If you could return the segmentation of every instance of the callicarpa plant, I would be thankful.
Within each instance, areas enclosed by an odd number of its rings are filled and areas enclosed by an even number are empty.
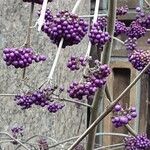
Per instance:
[[[138,112],[136,106],[124,105],[120,102],[121,98],[140,80],[143,74],[150,75],[150,50],[145,50],[138,46],[139,40],[144,37],[150,30],[150,13],[145,12],[142,7],[137,6],[134,11],[135,19],[128,25],[122,20],[120,18],[128,14],[129,9],[127,5],[117,7],[117,0],[108,0],[108,10],[106,14],[99,14],[100,0],[95,0],[94,15],[89,15],[81,16],[77,13],[77,9],[83,1],[81,0],[76,0],[75,6],[73,7],[72,11],[60,9],[57,13],[52,12],[51,8],[47,8],[47,3],[54,4],[56,0],[23,0],[23,2],[28,2],[31,6],[28,29],[24,44],[20,47],[15,47],[12,45],[3,48],[3,63],[10,68],[23,71],[23,80],[25,80],[26,73],[25,71],[35,62],[39,65],[47,60],[45,54],[39,54],[31,45],[31,31],[33,28],[41,31],[40,34],[44,34],[51,44],[56,45],[57,49],[56,55],[48,76],[44,83],[35,89],[29,89],[28,91],[20,92],[16,92],[16,94],[5,94],[1,93],[0,96],[12,96],[11,99],[14,103],[15,109],[27,110],[25,111],[32,110],[33,107],[41,107],[52,115],[61,111],[68,105],[64,102],[78,104],[74,106],[83,106],[90,109],[90,119],[89,126],[83,134],[59,142],[52,138],[45,135],[35,135],[26,139],[24,135],[26,131],[25,126],[17,124],[11,127],[8,132],[0,132],[0,143],[6,143],[13,144],[16,150],[22,147],[28,150],[45,150],[54,149],[58,145],[60,150],[64,149],[69,150],[97,150],[111,148],[115,149],[136,150],[150,150],[150,140],[145,133],[136,133],[128,123],[133,122],[138,115]],[[107,82],[112,72],[110,61],[112,55],[113,43],[114,39],[125,47],[128,60],[134,69],[140,72],[136,77],[122,93],[114,100],[110,93]],[[83,72],[81,78],[77,80],[73,80],[68,86],[55,85],[53,81],[53,77],[59,58],[61,57],[60,52],[67,47],[72,47],[79,44],[85,37],[89,40],[86,53],[82,55],[78,55],[75,53],[66,60],[66,67],[70,72],[72,74]],[[99,135],[96,134],[97,127],[104,118],[111,113],[111,124],[116,130],[123,126],[127,129],[129,134],[117,133],[102,133]],[[119,143],[111,145],[96,145],[95,138],[100,135],[115,136],[115,135],[123,137],[122,143]],[[99,113],[99,104],[106,95],[109,104],[100,115]],[[33,27],[32,23],[34,8],[34,4],[41,5],[41,10],[36,12],[38,19]],[[101,57],[95,60],[90,54],[92,50],[92,45],[96,48]],[[91,18],[91,22],[89,24],[85,18]],[[145,0],[145,4],[150,8],[150,4]],[[3,144],[0,144],[0,149],[5,149]],[[125,37],[124,41],[120,39],[121,35]],[[70,147],[66,147],[66,143],[71,143]],[[89,66],[91,61],[93,61],[93,67]],[[68,99],[64,97],[64,93],[68,95]],[[150,39],[147,39],[147,44],[150,44]],[[56,142],[54,144],[50,145],[50,141]],[[82,140],[87,137],[85,144]],[[32,139],[36,139],[33,144]]]

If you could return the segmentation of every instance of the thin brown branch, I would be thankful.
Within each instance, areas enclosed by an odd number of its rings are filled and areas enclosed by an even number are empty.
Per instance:
[[[21,146],[28,150],[31,150],[29,148],[17,139],[13,137],[13,136],[6,132],[0,132],[0,134],[2,134],[6,135],[12,139],[13,140],[20,144]]]
[[[147,4],[148,7],[150,7],[150,3],[146,0],[143,1]]]
[[[70,102],[76,104],[77,104],[91,108],[92,108],[92,106],[85,103],[80,102],[78,101],[72,100],[65,98],[54,97],[51,99],[55,99],[59,101],[65,101]]]

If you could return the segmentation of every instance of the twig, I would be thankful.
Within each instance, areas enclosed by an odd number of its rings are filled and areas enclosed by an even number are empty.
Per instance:
[[[63,38],[62,38],[59,44],[59,45],[55,58],[51,69],[48,77],[48,82],[52,81],[52,78],[57,64],[61,50],[64,40]]]
[[[18,94],[0,94],[0,96],[16,96]]]
[[[82,15],[78,17],[82,18],[91,18],[95,16],[93,15]],[[107,14],[98,14],[98,17],[107,17]]]
[[[0,141],[0,145],[3,143],[13,142],[15,140],[2,140],[4,141]]]
[[[42,27],[44,23],[45,14],[48,1],[49,0],[43,0],[43,3],[41,13],[39,19],[37,21],[35,26],[38,25],[38,31],[40,32]]]
[[[35,135],[31,137],[26,140],[25,143],[26,143],[32,139],[36,138],[36,137],[43,137],[47,139],[49,139],[52,140],[53,142],[58,143],[58,141],[55,140],[54,138],[48,137],[47,136],[43,136],[43,135]],[[17,150],[20,147],[20,145],[17,146],[15,150]],[[60,145],[62,149],[63,148],[63,145]],[[61,144],[61,143],[60,143]],[[59,144],[58,145],[59,145]]]
[[[18,140],[9,134],[10,133],[4,132],[0,132],[0,134],[3,134],[8,136],[12,139],[18,143],[23,147],[28,150],[30,150],[28,147]]]
[[[124,146],[124,143],[118,143],[120,144],[116,144],[105,146],[104,146],[94,149],[95,150],[103,150],[107,148],[112,148],[120,146],[118,147],[123,146]]]
[[[116,136],[129,137],[129,135],[120,133],[107,133],[103,132],[105,133],[96,133],[96,136]]]
[[[113,39],[121,43],[122,44],[123,44],[125,43],[121,40],[115,37],[112,37]]]
[[[74,14],[79,6],[81,2],[81,0],[77,0],[77,2],[75,4],[73,9],[72,10],[73,15]]]
[[[98,125],[100,121],[104,119],[104,117],[105,117],[111,112],[114,107],[125,94],[132,88],[141,77],[146,70],[150,67],[150,63],[145,66],[145,67],[140,73],[131,83],[116,99],[109,105],[111,106],[108,106],[108,108],[95,120],[83,134],[78,138],[75,142],[68,150],[71,150],[77,146],[75,145],[78,145],[91,131]]]
[[[67,143],[68,142],[76,139],[80,137],[78,136],[74,137],[73,137],[59,142],[59,143],[49,146],[49,149],[57,146],[60,144]],[[119,136],[127,137],[129,136],[125,134],[115,133],[97,133],[96,136],[106,136],[104,135],[108,136],[106,135]]]
[[[128,123],[126,126],[125,124],[126,129],[134,136],[138,135],[137,134],[131,127]]]
[[[76,104],[77,104],[88,107],[92,108],[92,106],[85,103],[79,102],[80,101],[71,100],[66,98],[52,97],[52,99],[56,99],[60,101],[65,101],[70,102]]]
[[[77,137],[73,137],[59,142],[53,145],[49,146],[49,149],[57,146],[61,144],[66,143],[73,140],[77,139],[79,136],[75,136]]]
[[[150,3],[146,0],[143,1],[147,4],[148,7],[150,7]]]

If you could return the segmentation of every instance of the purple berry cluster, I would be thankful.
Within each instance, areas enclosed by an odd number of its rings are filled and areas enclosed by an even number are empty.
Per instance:
[[[80,66],[86,66],[87,62],[87,60],[83,57],[79,57],[71,56],[69,60],[68,59],[67,67],[72,71],[79,70],[80,68]]]
[[[125,111],[120,104],[117,104],[114,108],[114,116],[112,117],[112,121],[113,125],[117,128],[122,126],[128,124],[128,122],[135,118],[136,118],[137,114],[136,112],[136,108],[134,107],[130,107],[129,109],[125,109]]]
[[[102,86],[104,86],[106,82],[106,79],[110,73],[110,69],[106,64],[102,65],[100,64],[96,64],[96,66],[90,70],[89,70],[87,75],[85,77],[84,75],[85,81],[83,82],[79,82],[81,83],[75,82],[73,82],[69,87],[67,91],[70,97],[72,98],[76,98],[80,100],[83,99],[84,95],[88,100],[91,96],[93,96],[97,89],[98,88],[102,88]]]
[[[53,101],[52,97],[54,94],[54,92],[56,89],[57,88],[47,87],[46,88],[38,90],[34,92],[21,95],[16,95],[14,100],[16,101],[17,105],[21,106],[21,109],[26,109],[31,108],[33,104],[36,105],[43,107],[46,107],[48,111],[54,113],[63,108],[64,106],[64,105]],[[62,92],[62,90],[59,90],[59,92]]]
[[[148,29],[149,27],[150,29],[150,15],[146,15],[143,10],[139,7],[137,7],[136,10],[137,14],[136,18],[136,22],[137,22],[142,26]]]
[[[121,34],[125,34],[127,32],[127,28],[124,22],[118,21],[116,19],[115,26],[115,30],[114,35],[117,36]]]
[[[133,52],[128,55],[129,62],[131,62],[131,63],[135,69],[137,69],[139,71],[143,70],[143,69],[150,61],[150,51],[149,50],[145,51],[147,50],[134,50]],[[150,74],[150,67],[146,72],[146,73]]]
[[[75,147],[75,150],[85,150],[83,145],[79,144]]]
[[[86,21],[85,21],[81,18],[80,18],[76,15],[69,12],[65,10],[66,11],[62,11],[56,14],[57,15],[53,17],[53,20],[51,16],[50,19],[46,19],[43,27],[43,31],[47,34],[52,42],[58,46],[61,39],[63,38],[64,40],[63,46],[61,47],[65,48],[67,46],[71,46],[75,44],[78,44],[83,38],[86,34],[88,29],[88,25]]]
[[[140,25],[138,22],[134,21],[133,21],[128,28],[127,32],[127,36],[131,38],[137,38],[138,39],[144,36],[146,32],[146,28]]]
[[[11,129],[10,129],[13,136],[13,137],[17,138],[18,134],[19,135],[23,136],[23,132],[24,132],[23,126],[20,126],[16,124],[16,126],[15,124],[12,128],[11,126]]]
[[[146,150],[150,149],[150,140],[146,137],[148,136],[142,135],[138,135],[134,137],[126,137],[124,140],[125,146],[125,150]]]
[[[149,15],[145,17],[139,17],[137,20],[138,23],[142,26],[148,29],[150,28],[150,15]]]
[[[61,104],[57,102],[53,102],[49,103],[47,108],[49,112],[54,113],[63,108],[64,106],[64,104]]]
[[[105,17],[99,17],[98,16],[97,21],[92,25],[97,27],[98,25],[100,29],[103,30],[106,28],[107,24],[107,18]]]
[[[108,32],[103,31],[103,29],[105,26],[107,22],[105,24],[105,20],[103,23],[103,20],[98,19],[98,21],[92,25],[90,32],[88,36],[89,36],[89,39],[92,44],[92,45],[96,45],[101,48],[108,42],[112,39],[111,38]]]
[[[16,124],[12,127],[11,127],[10,131],[11,129],[11,135],[16,139],[23,136],[23,132],[24,132],[23,126],[21,126],[17,124]],[[19,144],[15,141],[12,141],[12,143],[16,145],[17,144]]]
[[[23,2],[33,2],[39,4],[43,4],[43,0],[23,0]],[[48,2],[52,2],[54,0],[48,0]]]
[[[125,15],[128,11],[128,6],[126,5],[124,6],[118,7],[116,10],[116,15],[120,16]]]
[[[53,20],[53,16],[50,10],[51,9],[46,9],[45,16],[45,22],[43,26],[42,27],[42,31],[47,33],[49,28],[50,28],[51,23]],[[41,11],[40,9],[37,13],[38,16],[40,16]]]
[[[3,51],[3,59],[6,63],[7,66],[10,66],[11,65],[15,67],[16,68],[23,68],[28,67],[31,63],[32,65],[33,61],[37,62],[44,61],[46,60],[46,57],[42,55],[34,54],[33,49],[31,48],[5,48]]]
[[[38,145],[39,149],[40,150],[48,150],[49,149],[47,140],[45,138],[41,137],[41,138],[37,140]]]
[[[93,84],[89,82],[85,82],[79,83],[75,81],[73,81],[70,85],[67,91],[70,97],[73,98],[77,98],[78,100],[82,100],[85,95],[87,99],[88,97],[89,96],[94,95],[95,91],[96,93],[97,88],[92,85]]]
[[[137,46],[137,38],[130,38],[130,37],[126,39],[124,43],[126,48],[126,50],[131,51],[136,50]]]

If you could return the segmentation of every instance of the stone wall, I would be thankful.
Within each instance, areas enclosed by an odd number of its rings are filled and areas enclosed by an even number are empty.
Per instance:
[[[57,49],[57,47],[51,43],[49,39],[43,32],[38,33],[36,28],[32,29],[32,38],[31,45],[36,52],[42,53],[48,56],[48,60],[43,63],[37,63],[32,65],[27,69],[26,73],[27,81],[21,81],[22,75],[22,70],[18,69],[17,70],[12,67],[7,67],[2,59],[2,54],[3,48],[8,47],[19,47],[24,44],[28,23],[30,7],[30,3],[23,3],[22,0],[0,0],[0,57],[1,55],[0,64],[0,93],[18,93],[27,91],[30,89],[36,89],[42,82],[46,80],[52,65]],[[23,125],[25,129],[25,138],[32,136],[36,134],[45,135],[53,138],[58,141],[69,138],[74,136],[79,135],[83,132],[86,127],[86,108],[82,107],[78,108],[73,104],[65,103],[65,108],[57,113],[56,114],[52,114],[41,108],[34,107],[34,108],[27,110],[22,110],[17,106],[13,100],[13,97],[4,97],[0,97],[0,131],[8,131],[10,127],[16,123]],[[81,72],[71,73],[69,72],[66,67],[67,58],[72,54],[76,54],[80,55],[85,53],[87,46],[87,38],[85,38],[78,46],[68,47],[66,49],[62,49],[58,64],[56,71],[54,75],[54,80],[56,84],[64,85],[66,89],[70,82],[76,79],[78,80],[81,75]],[[54,15],[58,11],[65,9],[71,10],[75,4],[76,0],[54,0],[54,2],[50,3],[49,6]],[[90,13],[90,1],[82,0],[82,1],[76,13],[82,15]],[[35,5],[35,9],[33,22],[33,26],[37,18],[36,13],[40,8],[40,5]],[[60,150],[60,147],[55,148]]]

